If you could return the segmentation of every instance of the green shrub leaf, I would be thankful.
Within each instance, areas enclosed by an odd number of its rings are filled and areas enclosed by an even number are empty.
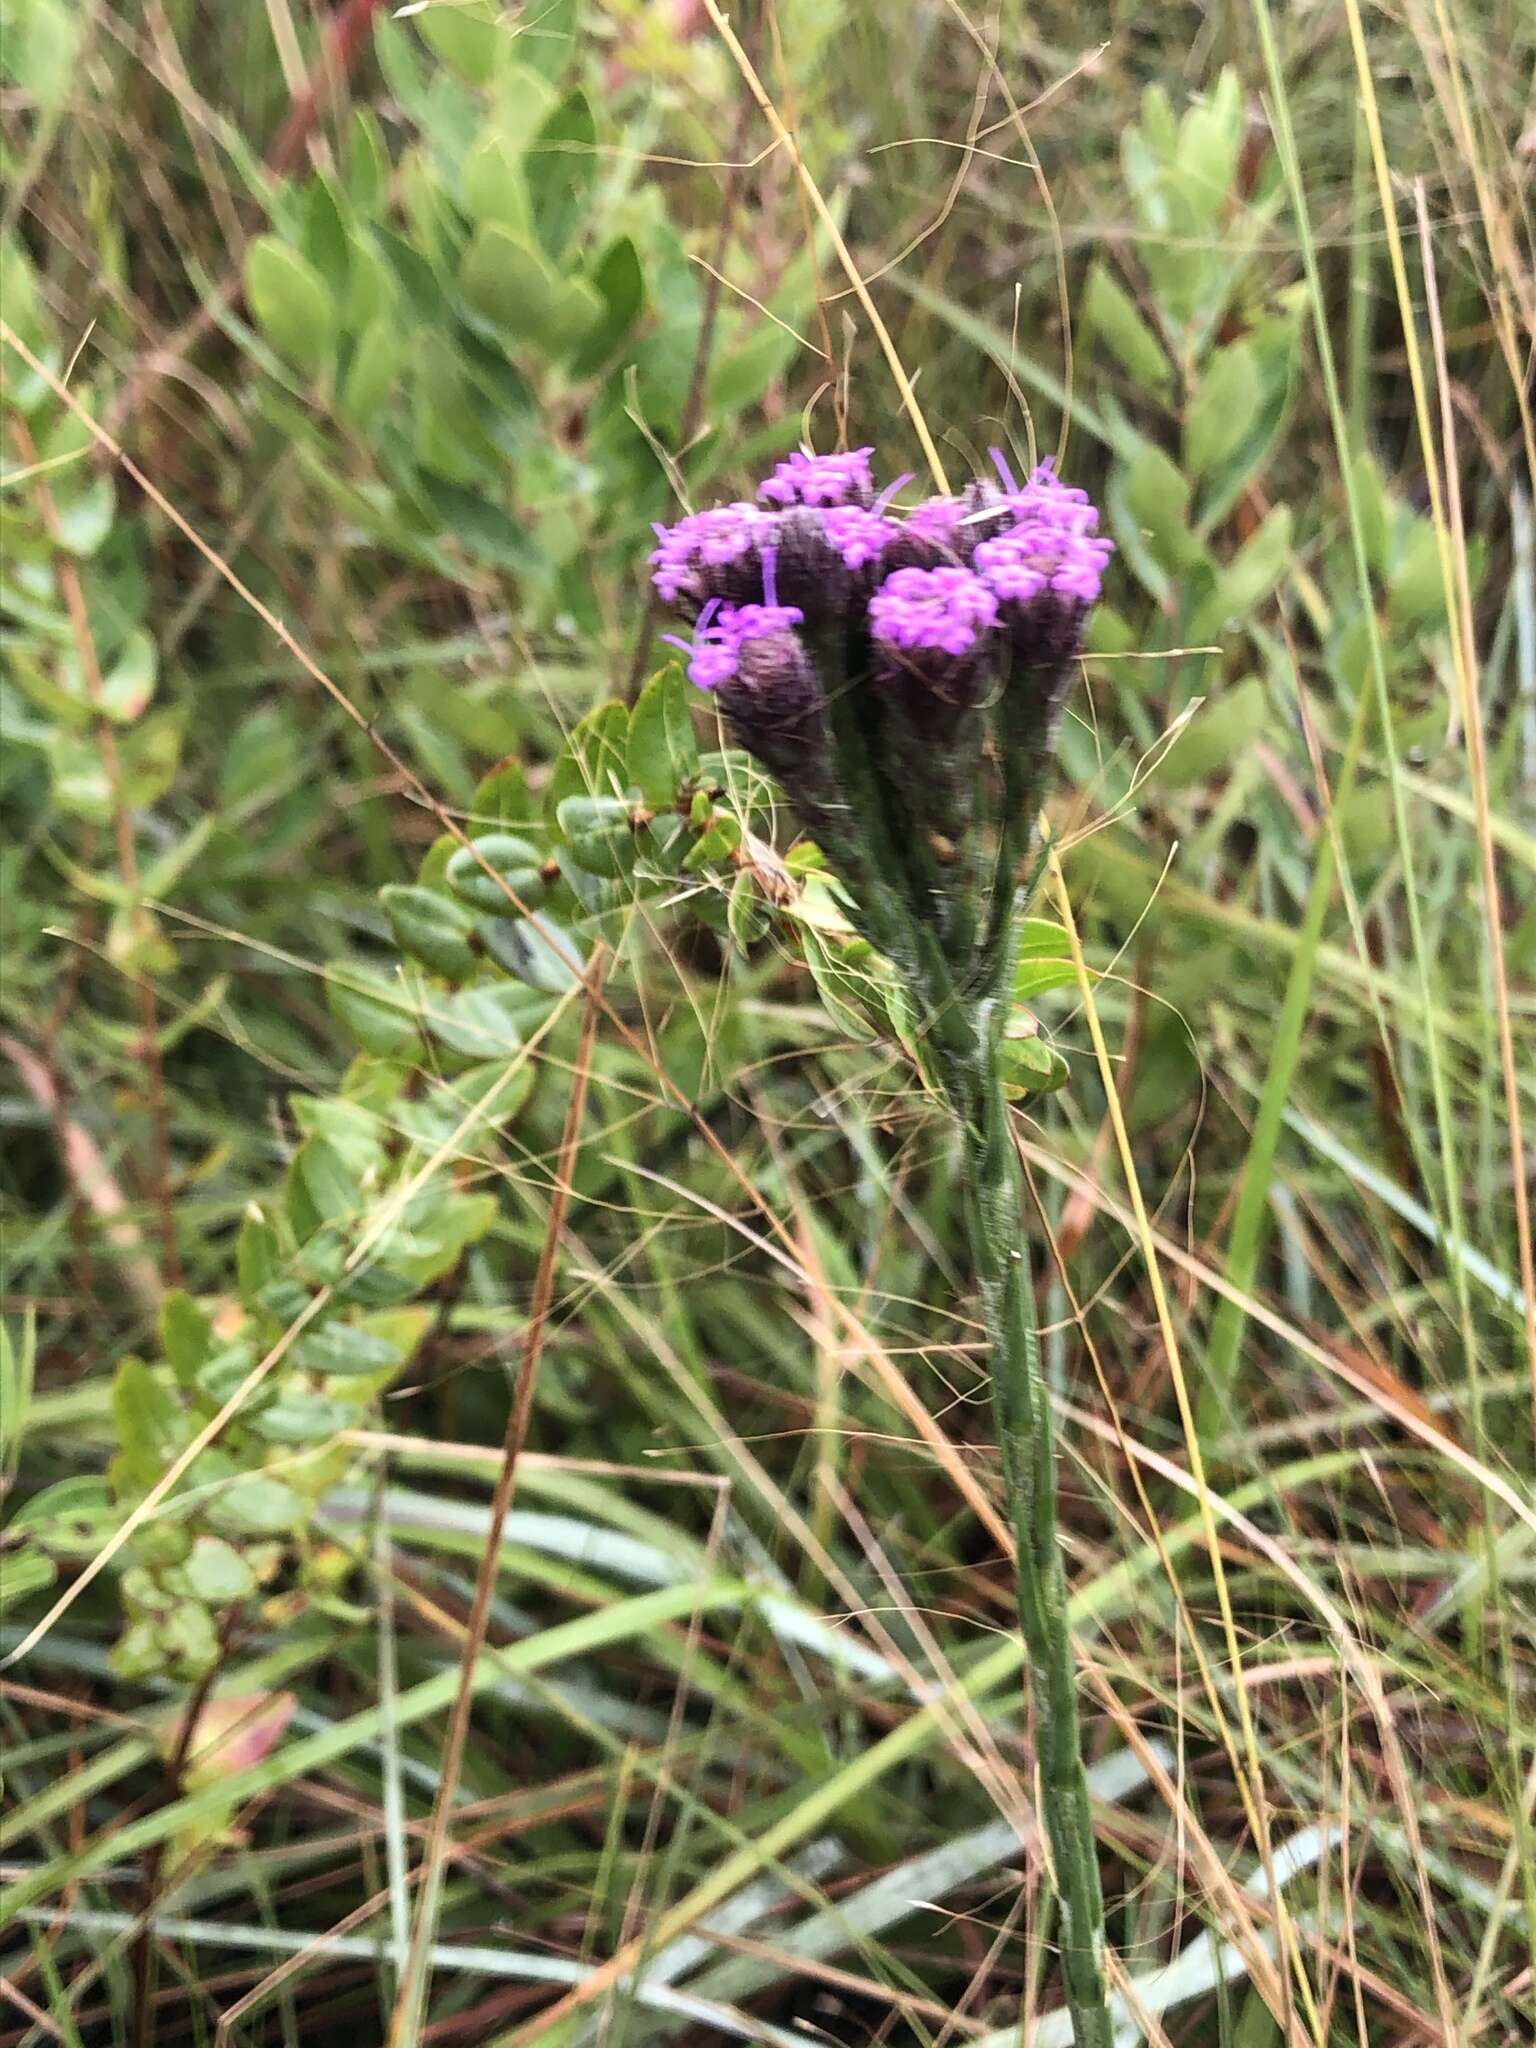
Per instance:
[[[655,811],[674,808],[685,786],[698,772],[699,752],[689,711],[688,688],[678,664],[670,663],[649,680],[630,715],[625,772],[647,806]]]
[[[298,369],[314,376],[331,363],[335,345],[337,321],[335,301],[323,278],[303,256],[273,235],[262,235],[252,242],[245,258],[244,273],[246,299],[260,327],[275,349]]]
[[[404,1354],[397,1345],[371,1331],[344,1322],[334,1322],[306,1330],[294,1345],[291,1355],[295,1364],[310,1372],[335,1377],[348,1377],[392,1371],[403,1362]]]
[[[539,908],[547,892],[541,852],[531,841],[513,833],[489,833],[476,836],[470,847],[459,847],[448,861],[444,878],[460,899],[478,909],[500,915]],[[481,808],[477,798],[475,809]]]
[[[399,945],[434,972],[455,980],[470,979],[476,971],[477,955],[468,942],[475,921],[464,907],[438,891],[411,885],[386,885],[379,897]]]
[[[1262,397],[1259,368],[1252,345],[1241,340],[1213,352],[1185,419],[1185,461],[1198,477],[1208,473],[1239,448],[1257,417]]]
[[[1101,338],[1137,385],[1148,392],[1161,393],[1173,383],[1173,369],[1165,348],[1128,293],[1102,261],[1094,265],[1085,290],[1083,310],[1083,333]]]

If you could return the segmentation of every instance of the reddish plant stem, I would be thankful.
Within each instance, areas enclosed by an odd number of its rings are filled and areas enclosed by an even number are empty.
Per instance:
[[[346,0],[330,21],[317,62],[292,102],[288,116],[269,150],[266,167],[275,175],[283,175],[297,164],[326,104],[335,96],[351,69],[383,0]]]
[[[143,920],[143,907],[132,813],[125,792],[115,729],[105,712],[104,683],[80,575],[75,559],[64,544],[56,503],[45,477],[35,479],[36,498],[43,525],[56,550],[55,571],[69,617],[88,697],[95,714],[96,736],[111,797],[120,874],[136,920]],[[158,1216],[163,1276],[169,1285],[180,1285],[181,1265],[176,1235],[168,1117],[158,1039],[158,1014],[153,985],[146,974],[132,976],[138,999],[139,1031],[136,1049],[144,1077],[144,1097],[152,1141],[151,1190]],[[36,464],[37,449],[27,426],[18,418],[12,421],[13,440],[24,464]]]
[[[527,1434],[553,1294],[555,1276],[579,1147],[598,1021],[605,958],[600,947],[594,950],[587,977],[587,1006],[557,1162],[548,1222],[535,1278],[527,1328],[504,1436],[503,1452],[462,1651],[460,1677],[420,1871],[416,1921],[390,2024],[389,2048],[417,2039],[427,2000],[431,1971],[429,1956],[451,1816],[459,1782],[475,1694],[474,1675],[486,1639],[492,1598],[500,1569],[504,1529],[515,1492],[518,1462]]]

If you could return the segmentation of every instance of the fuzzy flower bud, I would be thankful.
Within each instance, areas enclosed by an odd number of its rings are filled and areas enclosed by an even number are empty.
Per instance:
[[[736,675],[745,646],[770,636],[783,636],[804,620],[800,608],[772,603],[729,604],[712,598],[700,613],[692,643],[670,634],[662,637],[689,656],[688,678],[700,689],[716,691]]]
[[[738,641],[732,671],[717,685],[716,700],[736,738],[781,785],[803,827],[836,860],[847,879],[862,873],[865,855],[839,777],[826,692],[815,665],[798,634],[784,624],[748,634]],[[759,627],[772,609],[799,619],[794,607],[755,607]]]
[[[1005,746],[1019,757],[1048,758],[1071,681],[1087,614],[1098,598],[1113,543],[1097,534],[1098,513],[1084,491],[1061,484],[1048,457],[1021,488],[1016,486],[1004,460],[993,451],[1007,489],[1005,502],[1012,521],[1007,531],[977,543],[972,566],[999,600],[1000,622],[1012,647],[1013,663],[1000,714]]]
[[[717,688],[717,701],[744,746],[797,798],[813,762],[817,772],[825,772],[831,747],[826,728],[826,703],[823,688],[799,638],[784,625],[747,636],[738,645],[733,669]]]
[[[889,574],[869,603],[869,627],[875,651],[881,762],[911,830],[941,862],[953,859],[973,817],[984,727],[978,711],[989,685],[988,654],[995,651],[996,598],[983,582],[965,568],[952,564],[930,568],[906,567]]]
[[[906,478],[887,488],[873,504],[844,504],[823,508],[797,504],[778,516],[776,553],[780,586],[785,596],[805,609],[808,617],[819,626],[847,614],[856,601],[865,600],[887,565],[890,552],[901,540],[902,523],[888,513],[888,504]]]
[[[970,567],[976,544],[1004,529],[1009,517],[1002,491],[988,481],[970,484],[962,495],[929,497],[913,508],[902,521],[900,533],[889,545],[885,557],[888,568],[955,566]]]

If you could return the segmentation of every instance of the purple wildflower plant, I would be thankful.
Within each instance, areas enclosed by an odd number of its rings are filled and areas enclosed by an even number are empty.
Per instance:
[[[1069,2009],[1080,2048],[1112,2037],[1103,1972],[1104,1917],[1077,1722],[1076,1681],[1054,1512],[1053,1459],[1031,1318],[1033,1273],[1019,1234],[1027,1206],[1012,1137],[1004,1033],[1014,1008],[1019,910],[1057,725],[1112,547],[1085,492],[1065,485],[1047,460],[1021,485],[999,455],[998,476],[896,513],[892,490],[876,495],[869,448],[828,455],[793,454],[756,490],[757,503],[727,505],[660,529],[652,566],[657,590],[696,621],[691,641],[674,639],[740,745],[777,780],[797,817],[828,857],[853,925],[887,964],[899,1001],[869,999],[879,1027],[913,1046],[927,1082],[948,1101],[962,1139],[967,1216],[987,1329],[1000,1438],[1016,1448],[1003,1460],[1022,1574],[1019,1617],[1035,1691],[1072,1753],[1058,1743],[1044,1811],[1059,1894]]]

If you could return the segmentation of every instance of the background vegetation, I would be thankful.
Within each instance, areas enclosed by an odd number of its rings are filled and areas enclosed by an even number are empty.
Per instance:
[[[879,443],[887,472],[923,468],[870,307],[910,376],[952,478],[1037,445],[1098,495],[1120,550],[1068,731],[1055,813],[1087,978],[1047,901],[1026,953],[1015,1038],[1100,1834],[1128,2043],[1519,2041],[1536,2014],[1531,1451],[1536,1395],[1529,1181],[1536,910],[1534,19],[1513,0],[1139,8],[769,0],[737,9],[740,62],[708,4],[660,0],[222,5],[3,0],[3,924],[5,1667],[1,2043],[862,2043],[1063,2042],[993,1453],[956,1216],[952,1138],[812,862],[774,857],[772,807],[657,647],[643,568],[651,518],[741,489],[800,439]],[[533,1411],[506,1536],[474,1601],[514,1388],[534,1360]],[[476,1696],[460,1744],[452,1709],[466,1655]]]

